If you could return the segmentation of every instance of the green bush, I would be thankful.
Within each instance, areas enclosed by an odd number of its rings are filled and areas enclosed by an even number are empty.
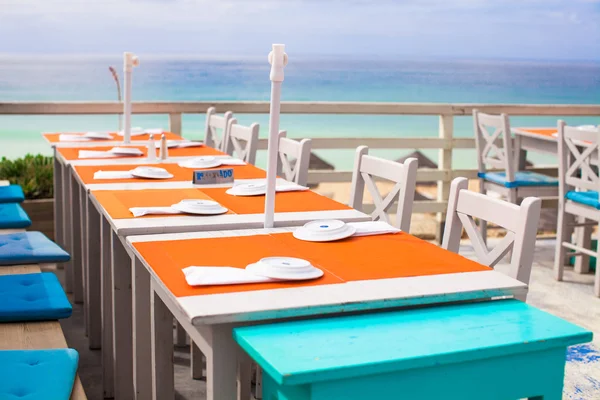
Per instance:
[[[13,160],[10,160],[3,157],[0,162],[0,180],[8,180],[12,184],[19,184],[23,189],[26,199],[45,199],[53,197],[53,158],[48,156],[27,154],[25,157]]]

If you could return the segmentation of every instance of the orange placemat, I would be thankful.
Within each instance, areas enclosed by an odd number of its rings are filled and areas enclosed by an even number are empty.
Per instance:
[[[299,212],[352,209],[350,207],[314,192],[308,191],[286,192],[277,192],[275,202],[275,212]],[[202,189],[207,195],[225,207],[229,208],[238,214],[251,214],[264,213],[265,196],[233,196],[226,193],[227,189],[221,188]]]
[[[190,188],[192,189],[169,189],[163,190],[159,189],[139,190],[129,190],[107,191],[98,190],[92,192],[99,203],[113,219],[119,219],[134,218],[129,209],[133,207],[168,207],[185,199],[213,200],[199,189]],[[171,215],[146,215],[138,218],[168,217]],[[230,210],[227,214],[234,214]],[[177,216],[176,214],[170,216]]]
[[[176,164],[168,164],[139,164],[117,165],[91,166],[74,166],[75,170],[84,184],[120,183],[143,182],[187,181],[192,181],[193,173],[193,169],[185,168],[181,167]],[[98,180],[94,179],[94,173],[100,170],[107,171],[124,171],[133,169],[139,166],[151,166],[163,168],[175,176],[169,179],[153,180],[139,178],[127,179],[102,179]],[[232,166],[227,168],[233,168],[234,172],[235,179],[247,179],[266,178],[266,172],[250,164],[242,166]]]
[[[59,139],[60,133],[42,133],[43,137],[50,143],[62,143]],[[184,140],[181,136],[174,133],[169,132],[165,132],[167,140]],[[149,140],[149,134],[145,134],[137,136],[130,137],[132,141],[140,141]],[[123,140],[122,137],[117,135],[115,131],[110,133],[114,136],[114,141],[119,141]],[[88,140],[84,143],[101,143],[106,140]],[[85,132],[77,132],[76,134],[82,134]],[[73,134],[72,132],[68,134]]]
[[[209,146],[202,146],[200,147],[174,148],[168,150],[169,157],[199,156],[218,155],[224,155],[226,154]],[[89,147],[61,148],[57,150],[66,160],[79,160],[79,150],[107,151],[117,146],[91,146]],[[126,146],[140,149],[144,154],[143,156],[121,157],[122,158],[138,158],[146,157],[147,153],[147,146]],[[115,160],[116,158],[110,158]]]
[[[519,128],[519,130],[530,133],[538,134],[540,135],[553,137],[555,136],[552,135],[557,133],[557,129],[555,128],[534,129],[526,128]]]
[[[133,243],[135,247],[161,280],[176,297],[187,296],[239,292],[280,288],[341,283],[353,281],[419,276],[491,270],[489,268],[405,233],[358,237],[335,242],[324,243],[306,242],[295,239],[290,232],[281,234],[152,242]],[[304,258],[324,271],[324,277],[310,281],[192,287],[188,285],[181,270],[189,266],[228,266],[241,268],[262,258],[270,256],[286,256]]]

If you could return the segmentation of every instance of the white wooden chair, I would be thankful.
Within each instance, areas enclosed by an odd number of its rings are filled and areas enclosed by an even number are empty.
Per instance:
[[[307,184],[309,163],[311,148],[311,139],[304,139],[300,141],[293,140],[286,137],[286,131],[279,131],[279,155],[277,169],[278,176],[282,176],[287,180],[304,186]]]
[[[223,151],[230,155],[238,158],[250,164],[255,164],[257,149],[258,149],[259,123],[254,123],[249,127],[237,124],[237,120],[235,118],[231,118],[228,122],[227,129],[227,134]]]
[[[228,121],[233,118],[233,114],[231,111],[227,111],[223,116],[216,115],[216,110],[214,107],[210,107],[207,111],[206,115],[205,132],[204,144],[222,151],[224,151],[225,141],[224,139],[227,137],[227,131]]]
[[[600,155],[600,127],[596,130],[582,130],[578,128],[566,126],[565,122],[561,120],[558,124],[559,185],[559,208],[557,234],[557,242],[554,267],[555,277],[559,281],[563,279],[564,265],[566,258],[565,248],[576,251],[567,255],[578,257],[575,267],[576,272],[585,272],[589,271],[588,256],[592,256],[600,260],[600,251],[591,251],[591,232],[590,225],[586,220],[594,221],[590,224],[597,225],[600,221],[600,203],[598,195],[600,191],[600,178],[597,168],[592,167],[592,163],[597,166]],[[578,226],[585,231],[585,237],[579,239],[577,244],[572,244],[570,239],[571,233],[570,226]],[[600,273],[597,266],[595,277],[594,294],[600,298]],[[571,224],[574,216],[578,222]]]
[[[349,205],[362,212],[364,191],[365,185],[373,200],[376,209],[371,213],[373,220],[382,220],[391,223],[387,213],[397,197],[398,201],[396,215],[396,227],[404,231],[409,232],[415,192],[418,161],[414,158],[407,159],[404,163],[400,163],[375,157],[368,155],[368,146],[359,146],[356,151]],[[395,185],[387,196],[383,199],[372,177],[381,178],[392,181]]]
[[[478,260],[482,264],[493,268],[502,258],[512,250],[511,267],[508,275],[524,283],[529,284],[537,231],[541,208],[541,199],[533,197],[528,197],[523,200],[520,206],[468,190],[468,180],[464,178],[457,178],[452,181],[450,191],[442,247],[455,253],[459,252],[461,236],[464,228],[471,242]],[[475,223],[474,218],[494,223],[507,230],[506,236],[493,249],[489,251]]]
[[[477,110],[473,110],[473,118],[477,153],[478,173],[481,193],[486,194],[488,190],[498,193],[514,204],[518,204],[519,200],[531,196],[558,196],[558,179],[530,171],[518,171],[518,162],[521,149],[519,138],[512,140],[509,119],[506,114],[492,115],[482,113]],[[482,220],[481,230],[484,241],[487,241],[487,224]],[[488,167],[503,170],[499,172],[487,172]]]

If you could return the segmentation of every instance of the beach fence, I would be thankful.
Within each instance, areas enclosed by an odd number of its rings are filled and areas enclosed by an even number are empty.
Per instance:
[[[313,150],[325,150],[354,149],[363,144],[372,149],[403,149],[410,150],[435,149],[439,151],[438,168],[420,168],[417,177],[418,182],[437,182],[438,187],[436,199],[415,201],[413,213],[436,213],[439,222],[437,233],[438,239],[443,231],[450,183],[455,177],[477,178],[477,169],[453,169],[454,149],[475,149],[475,138],[454,136],[454,116],[471,116],[473,109],[492,114],[505,113],[512,116],[600,116],[600,105],[520,104],[469,104],[447,103],[337,102],[281,102],[281,114],[375,115],[437,116],[439,120],[438,137],[403,137],[399,138],[357,137],[311,137]],[[182,133],[182,115],[187,114],[204,114],[209,107],[215,107],[220,112],[231,111],[237,114],[269,114],[269,103],[264,101],[134,102],[131,109],[134,114],[169,115],[169,130],[175,133]],[[118,102],[0,102],[0,115],[120,115],[124,106]],[[308,184],[351,182],[352,171],[324,170],[310,170],[308,177]],[[556,166],[530,168],[536,171],[549,174],[556,173]],[[556,207],[556,199],[544,199],[544,207]],[[261,139],[259,149],[266,150],[267,139]],[[365,212],[372,211],[366,206]]]

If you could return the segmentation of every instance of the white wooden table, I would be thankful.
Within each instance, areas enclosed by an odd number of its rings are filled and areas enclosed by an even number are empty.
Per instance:
[[[557,155],[558,153],[558,145],[557,138],[553,136],[530,132],[530,130],[552,130],[557,131],[556,128],[542,127],[518,127],[510,129],[520,143],[520,149],[523,151],[533,151],[546,154]]]
[[[387,279],[367,280],[325,285],[176,297],[159,278],[154,269],[134,247],[137,243],[148,242],[273,234],[288,232],[295,228],[275,228],[269,229],[131,236],[126,240],[135,257],[133,265],[134,362],[136,388],[141,398],[174,399],[172,354],[173,346],[170,318],[173,314],[207,358],[207,399],[212,400],[232,400],[238,398],[246,399],[250,389],[249,374],[249,361],[232,339],[232,328],[267,320],[317,316],[331,314],[462,301],[488,299],[496,297],[521,295],[527,291],[527,285],[492,270]],[[151,373],[153,386],[148,385]],[[151,329],[151,336],[146,334]]]

